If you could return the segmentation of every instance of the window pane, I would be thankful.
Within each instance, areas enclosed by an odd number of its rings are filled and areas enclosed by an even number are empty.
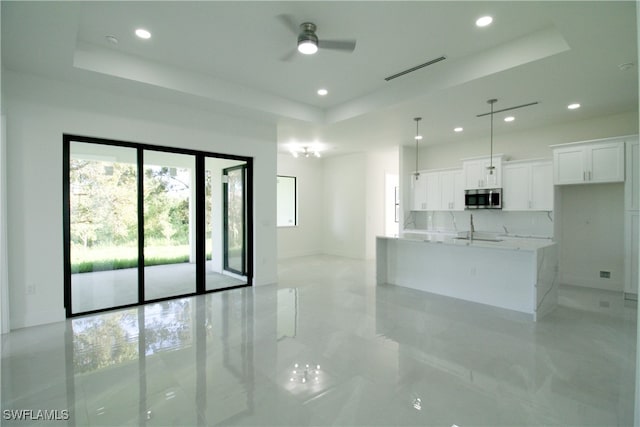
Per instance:
[[[284,176],[277,176],[277,226],[280,227],[297,226],[296,201],[296,177]]]
[[[145,299],[150,300],[196,292],[195,225],[195,156],[189,155],[151,151],[144,152],[144,237]]]
[[[70,180],[69,184],[70,208],[70,241],[72,313],[78,313],[136,303],[138,299],[137,274],[138,257],[137,220],[137,179],[136,150],[131,148],[76,142],[70,142]]]
[[[224,262],[226,270],[242,276],[246,275],[245,257],[246,253],[245,242],[245,177],[246,165],[244,165],[225,169],[223,172],[226,177],[225,194],[225,218],[226,222],[225,227],[225,257]]]
[[[205,287],[207,291],[232,287],[247,284],[246,279],[240,276],[228,274],[224,269],[224,251],[223,236],[224,232],[223,191],[223,171],[227,168],[247,164],[244,162],[234,160],[206,157],[205,162],[205,236],[206,259],[205,280]]]

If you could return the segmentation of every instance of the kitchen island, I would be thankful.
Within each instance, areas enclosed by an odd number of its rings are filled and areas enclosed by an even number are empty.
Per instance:
[[[391,284],[511,310],[527,314],[536,322],[557,305],[557,245],[549,239],[532,239],[505,237],[482,240],[466,240],[448,235],[432,235],[412,233],[404,233],[399,236],[378,236],[377,241],[377,284]]]

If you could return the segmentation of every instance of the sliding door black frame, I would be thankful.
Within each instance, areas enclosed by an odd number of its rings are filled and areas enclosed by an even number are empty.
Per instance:
[[[253,278],[253,158],[249,157],[162,146],[67,134],[63,134],[63,249],[64,275],[64,305],[67,318],[102,312],[166,300],[242,287],[251,286]],[[71,142],[76,142],[132,148],[137,149],[138,229],[138,302],[106,308],[75,313],[72,309],[71,270],[70,177]],[[145,300],[144,287],[144,219],[143,164],[144,151],[156,151],[195,156],[196,194],[195,242],[196,252],[196,292],[151,300]],[[246,284],[206,291],[206,250],[205,231],[206,227],[205,202],[205,161],[206,157],[241,161],[246,163],[241,166],[246,168],[245,178],[245,224]]]
[[[247,274],[248,267],[247,264],[247,212],[247,193],[246,189],[247,181],[247,170],[246,165],[239,165],[223,169],[223,213],[223,265],[224,270],[243,276]],[[242,270],[238,270],[229,266],[229,217],[228,213],[229,191],[228,176],[229,172],[236,171],[240,169],[243,182],[244,191],[243,192],[244,197],[243,201],[242,220],[242,233],[243,247],[240,255],[241,259],[241,266]]]

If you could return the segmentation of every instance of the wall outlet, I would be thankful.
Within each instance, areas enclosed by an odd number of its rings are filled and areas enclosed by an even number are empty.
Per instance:
[[[600,271],[600,278],[604,278],[609,279],[611,277],[611,273],[608,271]]]
[[[36,285],[33,283],[31,283],[27,285],[26,290],[26,294],[29,295],[35,295],[36,293]]]

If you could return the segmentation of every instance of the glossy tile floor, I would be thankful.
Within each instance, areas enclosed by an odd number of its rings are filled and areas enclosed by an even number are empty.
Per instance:
[[[587,425],[610,426],[632,424],[635,371],[636,304],[622,301],[621,295],[575,288],[561,288],[560,297],[564,305],[536,324],[515,313],[393,286],[375,286],[374,263],[330,257],[311,257],[288,260],[279,264],[280,285],[242,289],[170,301],[11,332],[2,339],[2,410],[13,410],[57,410],[60,419],[69,411],[69,419],[50,423],[61,425],[256,425],[394,425],[447,426],[498,425]],[[48,425],[44,422],[3,420],[3,425]]]

